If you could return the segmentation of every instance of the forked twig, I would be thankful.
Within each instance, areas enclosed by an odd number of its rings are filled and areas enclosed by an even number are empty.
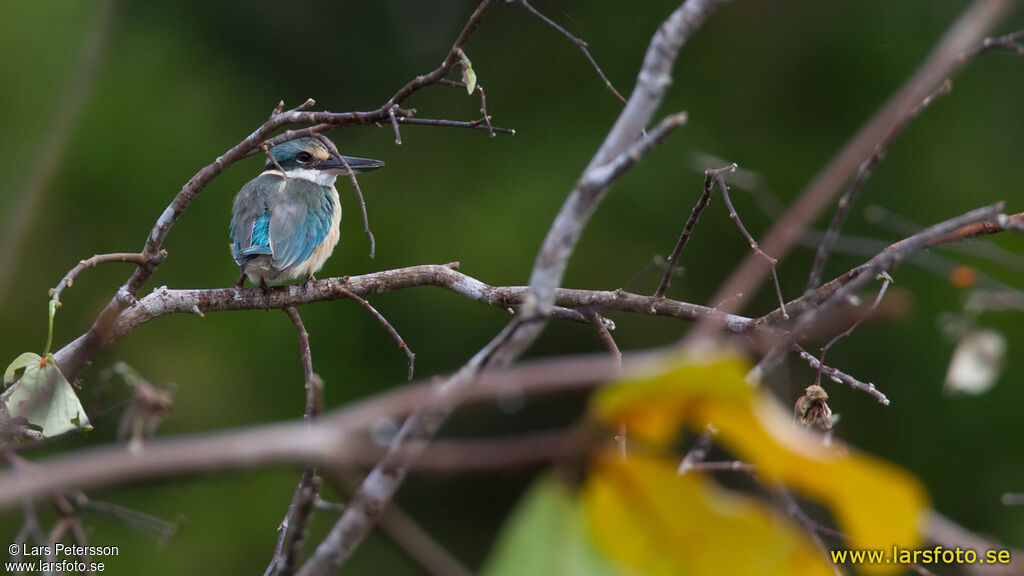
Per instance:
[[[708,185],[707,180],[712,178],[711,188],[716,182],[721,193],[731,218],[747,241],[752,251],[769,263],[770,271],[781,312],[784,318],[789,318],[782,294],[776,268],[777,260],[766,253],[760,248],[758,243],[746,229],[731,201],[724,177],[725,173],[735,171],[738,165],[734,163],[729,166],[716,169],[709,169],[705,172],[706,176],[706,189]],[[722,305],[717,303],[716,307]]]
[[[496,133],[494,127],[491,125],[490,116],[487,111],[485,92],[482,85],[477,83],[475,87],[475,91],[479,92],[481,106],[480,111],[483,117],[478,122],[482,122],[486,125],[491,137],[495,137]],[[466,88],[467,86],[465,82],[458,81],[447,79],[443,79],[438,82],[444,85]]]

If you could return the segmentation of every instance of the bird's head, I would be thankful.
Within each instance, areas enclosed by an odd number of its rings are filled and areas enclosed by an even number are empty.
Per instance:
[[[307,137],[292,140],[279,144],[270,149],[271,159],[267,159],[266,166],[267,170],[276,170],[279,166],[287,173],[305,177],[312,180],[321,180],[320,176],[335,176],[347,174],[346,165],[355,173],[368,172],[384,166],[384,162],[378,160],[338,155],[332,153],[326,145],[317,138]]]

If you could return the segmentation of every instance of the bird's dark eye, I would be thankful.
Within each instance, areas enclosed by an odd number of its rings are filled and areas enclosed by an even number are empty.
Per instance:
[[[296,160],[301,164],[309,164],[312,160],[312,155],[307,152],[301,152],[296,155]]]

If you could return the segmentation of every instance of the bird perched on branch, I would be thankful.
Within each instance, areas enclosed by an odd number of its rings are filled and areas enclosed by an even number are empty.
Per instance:
[[[338,243],[341,208],[338,193],[334,186],[337,176],[349,174],[346,166],[356,173],[371,171],[383,166],[383,161],[337,155],[323,142],[316,138],[300,138],[277,145],[270,149],[264,172],[243,186],[234,199],[230,229],[231,247],[234,259],[242,271],[237,285],[241,286],[246,278],[266,289],[268,284],[277,284],[297,279],[309,280],[319,271]]]

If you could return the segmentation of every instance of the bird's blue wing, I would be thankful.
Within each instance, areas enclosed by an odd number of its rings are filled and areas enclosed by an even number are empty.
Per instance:
[[[269,239],[273,254],[274,267],[280,270],[296,266],[308,259],[316,247],[324,241],[330,229],[334,207],[331,190],[315,183],[301,178],[288,178],[282,186],[272,194],[271,208],[267,225]]]
[[[265,174],[249,182],[238,194],[235,200],[231,230],[235,259],[241,261],[249,257],[261,254],[272,255],[273,267],[279,271],[301,264],[326,237],[330,229],[333,213],[335,208],[330,189],[301,178],[284,178],[271,174]]]
[[[268,203],[270,191],[280,186],[282,179],[271,175],[263,175],[248,182],[235,197],[232,212],[232,218],[229,232],[232,245],[233,257],[239,264],[248,257],[260,254],[272,254],[269,239],[269,207]]]

